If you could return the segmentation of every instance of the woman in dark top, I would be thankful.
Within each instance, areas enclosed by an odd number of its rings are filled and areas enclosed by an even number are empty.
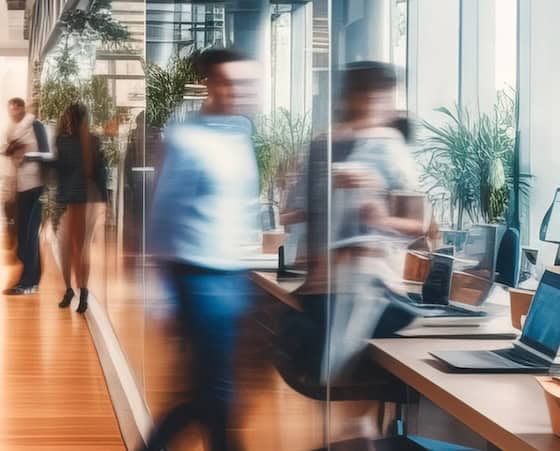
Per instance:
[[[66,291],[58,307],[64,308],[68,307],[75,294],[71,282],[72,271],[74,272],[77,284],[80,289],[79,313],[84,313],[87,308],[89,269],[89,246],[94,224],[91,219],[94,206],[107,201],[106,184],[106,174],[104,162],[100,149],[99,139],[90,132],[87,108],[81,104],[72,104],[67,109],[59,121],[56,138],[56,143],[58,154],[57,165],[58,179],[57,200],[64,209],[60,227],[61,265]]]

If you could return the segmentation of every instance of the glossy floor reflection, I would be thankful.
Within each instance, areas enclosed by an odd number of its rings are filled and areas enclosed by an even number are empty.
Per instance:
[[[125,449],[111,403],[99,361],[85,319],[69,309],[61,310],[57,307],[58,299],[63,290],[62,283],[49,249],[48,243],[44,243],[44,266],[46,270],[40,288],[39,294],[22,296],[0,296],[0,450],[13,451],[121,451]],[[2,287],[17,277],[18,268],[11,249],[13,243],[2,233]]]

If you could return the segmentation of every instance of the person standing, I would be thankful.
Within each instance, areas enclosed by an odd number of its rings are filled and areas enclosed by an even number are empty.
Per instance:
[[[41,163],[26,158],[26,154],[33,152],[49,153],[48,139],[43,125],[31,114],[26,112],[26,108],[24,100],[20,98],[11,98],[8,103],[8,111],[11,123],[7,130],[5,142],[0,151],[10,158],[16,171],[16,207],[17,255],[23,266],[19,282],[13,287],[5,290],[4,294],[13,295],[31,294],[37,292],[41,274],[41,264],[39,238],[39,230],[41,222],[41,209],[40,197],[44,190]]]
[[[152,247],[166,274],[178,303],[186,342],[192,351],[191,376],[194,385],[192,401],[169,412],[161,421],[144,449],[159,450],[176,434],[192,420],[200,423],[207,434],[211,451],[230,451],[242,448],[230,433],[232,400],[234,392],[234,355],[239,334],[239,321],[249,305],[250,282],[242,259],[243,247],[257,230],[259,186],[257,168],[251,139],[252,125],[244,115],[256,106],[257,95],[256,80],[258,69],[255,62],[232,50],[218,49],[202,53],[199,63],[207,78],[208,97],[199,115],[183,123],[169,125],[165,133],[165,157],[155,194],[152,215]]]
[[[90,132],[88,110],[83,104],[75,103],[67,108],[59,121],[56,134],[57,158],[56,166],[58,179],[57,194],[57,202],[64,210],[58,232],[61,246],[61,265],[66,291],[59,305],[60,309],[68,307],[75,295],[72,285],[72,272],[74,272],[77,284],[80,290],[78,313],[83,313],[87,310],[89,271],[90,273],[90,245],[94,230],[103,209],[99,208],[107,201],[106,179],[107,179],[105,164],[101,151],[99,139]]]

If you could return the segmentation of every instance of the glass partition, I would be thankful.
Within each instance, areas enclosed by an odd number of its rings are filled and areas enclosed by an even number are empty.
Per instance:
[[[460,250],[472,225],[519,229],[523,210],[519,198],[529,199],[518,156],[517,2],[513,0],[472,1],[448,0],[292,0],[250,1],[114,0],[101,10],[114,33],[107,37],[102,30],[62,33],[39,64],[41,118],[50,126],[52,136],[68,104],[80,99],[89,109],[92,130],[98,135],[107,177],[107,200],[93,216],[91,239],[91,291],[108,316],[147,409],[156,425],[174,408],[197,401],[195,370],[212,360],[212,352],[196,354],[197,345],[188,334],[194,332],[228,353],[224,401],[233,420],[226,429],[248,450],[340,449],[333,444],[358,437],[357,445],[394,433],[399,425],[404,388],[371,361],[366,339],[390,337],[413,319],[410,314],[392,310],[393,301],[416,300],[405,282],[415,279],[417,289],[425,281],[411,265],[411,255],[429,257],[445,243]],[[170,236],[157,235],[152,226],[194,211],[180,202],[195,190],[206,203],[195,213],[209,216],[229,206],[215,201],[212,184],[195,178],[197,163],[181,159],[198,141],[201,153],[225,152],[213,165],[236,188],[252,177],[253,153],[244,165],[231,157],[241,139],[254,154],[259,178],[254,200],[256,226],[243,239],[243,268],[249,268],[250,285],[231,285],[228,292],[245,289],[247,303],[236,312],[226,303],[207,315],[213,320],[232,314],[234,322],[188,323],[180,296],[194,303],[193,279],[216,277],[202,310],[222,296],[223,272],[237,275],[239,267],[216,270],[206,261],[191,261],[191,256],[161,258],[156,245],[178,246]],[[203,52],[231,48],[258,62],[250,78],[259,76],[259,106],[239,122],[236,113],[217,114]],[[61,216],[52,185],[45,196],[53,254],[62,268],[64,239],[57,229]],[[205,427],[185,429],[169,449],[203,449]],[[233,210],[215,234],[233,235],[240,214]],[[162,212],[160,186],[171,186],[176,198]],[[191,127],[206,131],[223,125],[223,136],[198,137]],[[451,274],[451,297],[474,288],[468,283],[459,286]],[[180,265],[188,267],[185,287],[172,276]],[[165,164],[184,168],[177,179],[167,176]],[[447,431],[427,431],[438,438],[447,439],[456,432],[451,425]],[[209,428],[218,420],[205,412],[201,422]],[[496,248],[492,252],[490,281],[496,276]],[[378,381],[388,381],[386,392],[371,385]],[[220,347],[215,342],[232,338],[230,348]],[[175,134],[182,126],[191,132],[179,139]],[[230,79],[223,90],[236,88]]]
[[[292,2],[147,2],[147,62],[146,158],[153,162],[156,179],[161,168],[162,142],[166,134],[164,123],[186,123],[197,115],[208,94],[203,78],[196,70],[196,57],[206,49],[232,47],[258,60],[262,74],[259,110],[253,114],[253,140],[260,173],[260,202],[257,233],[251,236],[249,265],[255,269],[271,270],[277,267],[277,250],[290,233],[289,256],[291,263],[305,245],[301,218],[285,222],[286,215],[300,209],[303,170],[311,135],[328,129],[328,46],[328,1]],[[292,390],[277,368],[278,336],[286,308],[255,285],[252,305],[244,312],[238,346],[234,350],[236,379],[234,427],[246,449],[270,449],[319,448],[325,445],[325,401],[304,398]],[[178,315],[178,306],[161,275],[161,266],[149,253],[149,244],[154,238],[146,228],[148,251],[142,270],[145,290],[145,360],[143,376],[145,400],[156,424],[172,407],[192,399],[190,375],[197,362],[190,347],[183,346],[185,331]],[[194,431],[181,443],[200,443],[201,435]],[[158,85],[160,78],[178,87],[177,92]],[[148,185],[146,197],[148,211],[153,186]],[[288,423],[281,420],[288,411],[291,419]],[[234,177],[244,177],[240,171]]]
[[[128,256],[142,258],[142,185],[135,185],[131,193],[130,171],[143,167],[143,113],[145,108],[144,57],[144,4],[136,1],[116,0],[107,2],[93,2],[78,9],[68,6],[60,10],[59,21],[35,68],[34,92],[39,116],[47,126],[49,138],[59,163],[50,174],[44,197],[44,226],[55,262],[61,274],[60,296],[64,295],[64,284],[83,289],[88,287],[90,295],[109,318],[138,384],[143,385],[144,350],[142,337],[144,333],[144,304],[141,288],[129,276]],[[84,145],[82,139],[76,142],[77,127],[87,123],[94,138],[91,144],[94,184],[89,187],[84,199],[74,198],[81,188],[70,188],[61,181],[64,177],[77,177],[72,171],[74,160]],[[73,260],[76,246],[80,247],[84,261],[89,260],[89,278],[80,274],[80,269]],[[76,209],[76,202],[84,206],[82,219],[75,223],[68,222],[69,213]],[[85,107],[84,115],[74,106],[79,103]],[[131,210],[131,197],[137,201]],[[82,233],[83,243],[77,244]]]

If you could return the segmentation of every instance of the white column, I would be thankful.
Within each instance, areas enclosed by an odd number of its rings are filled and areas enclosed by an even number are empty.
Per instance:
[[[361,1],[351,0],[341,0],[340,4],[332,5],[337,7],[334,14],[343,15],[337,19],[340,27],[339,32],[339,46],[337,52],[337,61],[341,64],[364,60],[390,61],[390,35],[391,31],[390,8],[390,0],[365,0]]]
[[[296,115],[302,115],[310,111],[312,100],[312,75],[311,71],[312,65],[312,3],[307,3],[296,8],[292,13],[291,58],[291,111]]]
[[[495,49],[496,31],[495,5],[494,0],[462,0],[461,35],[460,39],[461,47],[461,104],[474,114],[478,113],[491,112],[496,99]]]
[[[409,0],[409,40],[408,63],[408,107],[411,112],[421,119],[436,123],[441,123],[442,115],[433,111],[436,108],[443,106],[453,109],[458,100],[459,72],[459,0]]]
[[[259,21],[254,38],[261,42],[257,42],[258,52],[257,57],[261,65],[263,73],[261,80],[263,88],[261,89],[262,95],[262,112],[269,115],[272,111],[272,86],[270,82],[272,76],[271,69],[271,7],[268,0],[263,3]]]
[[[519,164],[521,173],[532,174],[530,149],[531,143],[531,68],[532,61],[531,40],[532,33],[531,26],[532,22],[531,15],[531,0],[519,0],[518,18],[519,23],[517,40],[518,44],[518,76],[517,85],[519,124],[518,130],[519,138]],[[529,239],[529,243],[534,241],[531,232],[531,207],[530,196],[526,197],[520,196],[520,230],[522,238]]]
[[[390,62],[390,37],[391,31],[390,0],[366,0],[365,16],[366,30],[365,39],[367,46],[366,59],[386,62]]]

